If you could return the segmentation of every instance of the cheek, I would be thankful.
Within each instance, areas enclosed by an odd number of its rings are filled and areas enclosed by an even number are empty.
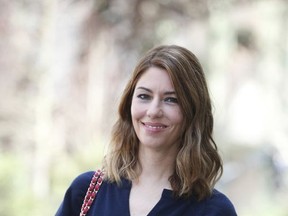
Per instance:
[[[137,135],[139,131],[139,122],[140,120],[143,116],[143,109],[142,111],[141,106],[134,101],[134,103],[132,100],[131,108],[130,113],[131,111],[132,124],[134,129]]]
[[[178,118],[177,118],[179,122],[179,123],[183,123],[183,120],[184,118],[182,113],[179,109],[178,114]]]
[[[141,116],[141,110],[139,105],[133,100],[132,101],[131,108],[130,112],[131,112],[132,121],[134,121],[140,118]]]
[[[175,114],[173,120],[176,132],[178,135],[176,136],[181,136],[182,132],[183,134],[184,126],[184,118],[182,114],[182,112],[177,112],[176,116]]]
[[[180,109],[174,109],[169,112],[170,119],[173,123],[179,125],[177,124],[181,124],[183,123],[183,119],[184,119],[183,115]]]
[[[136,108],[134,100],[132,100],[130,111],[131,113],[132,121],[134,119],[137,112],[136,113]]]

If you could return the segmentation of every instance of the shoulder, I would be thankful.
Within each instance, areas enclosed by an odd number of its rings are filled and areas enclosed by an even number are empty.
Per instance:
[[[72,182],[70,186],[71,190],[75,190],[76,191],[80,190],[81,191],[85,190],[85,193],[87,190],[89,185],[94,173],[96,172],[92,171],[89,171],[84,173],[83,173],[76,177]]]
[[[74,179],[69,187],[66,192],[62,203],[56,214],[58,216],[70,216],[79,215],[82,204],[89,185],[94,173],[94,171],[90,171],[81,174]]]
[[[82,203],[86,194],[87,190],[89,186],[94,173],[94,171],[90,171],[81,174],[74,179],[71,184],[67,191],[65,196],[67,195],[71,202],[72,203],[77,206],[82,205]]]
[[[204,202],[205,210],[204,210],[207,216],[236,216],[237,214],[235,210],[234,206],[227,196],[215,189],[214,189],[211,196],[207,199],[202,202]]]

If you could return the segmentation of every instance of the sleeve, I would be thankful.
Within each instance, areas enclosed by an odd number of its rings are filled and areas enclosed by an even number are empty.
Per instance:
[[[233,204],[232,203],[225,195],[215,190],[213,193],[213,194],[209,203],[205,208],[205,212],[207,212],[203,215],[208,216],[237,216],[237,214]]]
[[[88,172],[87,172],[80,175],[76,178],[74,180],[66,192],[63,200],[60,206],[55,215],[56,216],[79,216],[82,204],[86,193],[93,175],[95,173],[92,171]]]

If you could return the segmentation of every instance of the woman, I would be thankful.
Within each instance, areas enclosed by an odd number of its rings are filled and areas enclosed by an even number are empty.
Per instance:
[[[158,215],[171,216],[199,215],[212,216],[232,216],[237,215],[232,204],[226,196],[214,189],[214,185],[222,173],[222,162],[215,143],[212,137],[213,123],[213,118],[211,110],[211,103],[205,78],[201,65],[194,54],[182,47],[173,45],[171,46],[159,46],[149,51],[140,61],[136,67],[133,74],[124,91],[119,107],[119,117],[113,129],[112,138],[108,152],[103,163],[104,180],[100,188],[94,191],[97,197],[82,205],[86,193],[94,172],[88,172],[77,177],[67,191],[63,202],[56,215],[79,215],[81,206],[86,209],[82,215],[89,215],[154,216]],[[98,177],[94,176],[94,182]]]

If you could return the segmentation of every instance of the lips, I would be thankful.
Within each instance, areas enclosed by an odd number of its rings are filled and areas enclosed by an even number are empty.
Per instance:
[[[154,131],[158,132],[156,131],[161,131],[169,126],[166,125],[161,123],[159,123],[143,122],[141,123],[145,126],[144,127],[150,131]]]

